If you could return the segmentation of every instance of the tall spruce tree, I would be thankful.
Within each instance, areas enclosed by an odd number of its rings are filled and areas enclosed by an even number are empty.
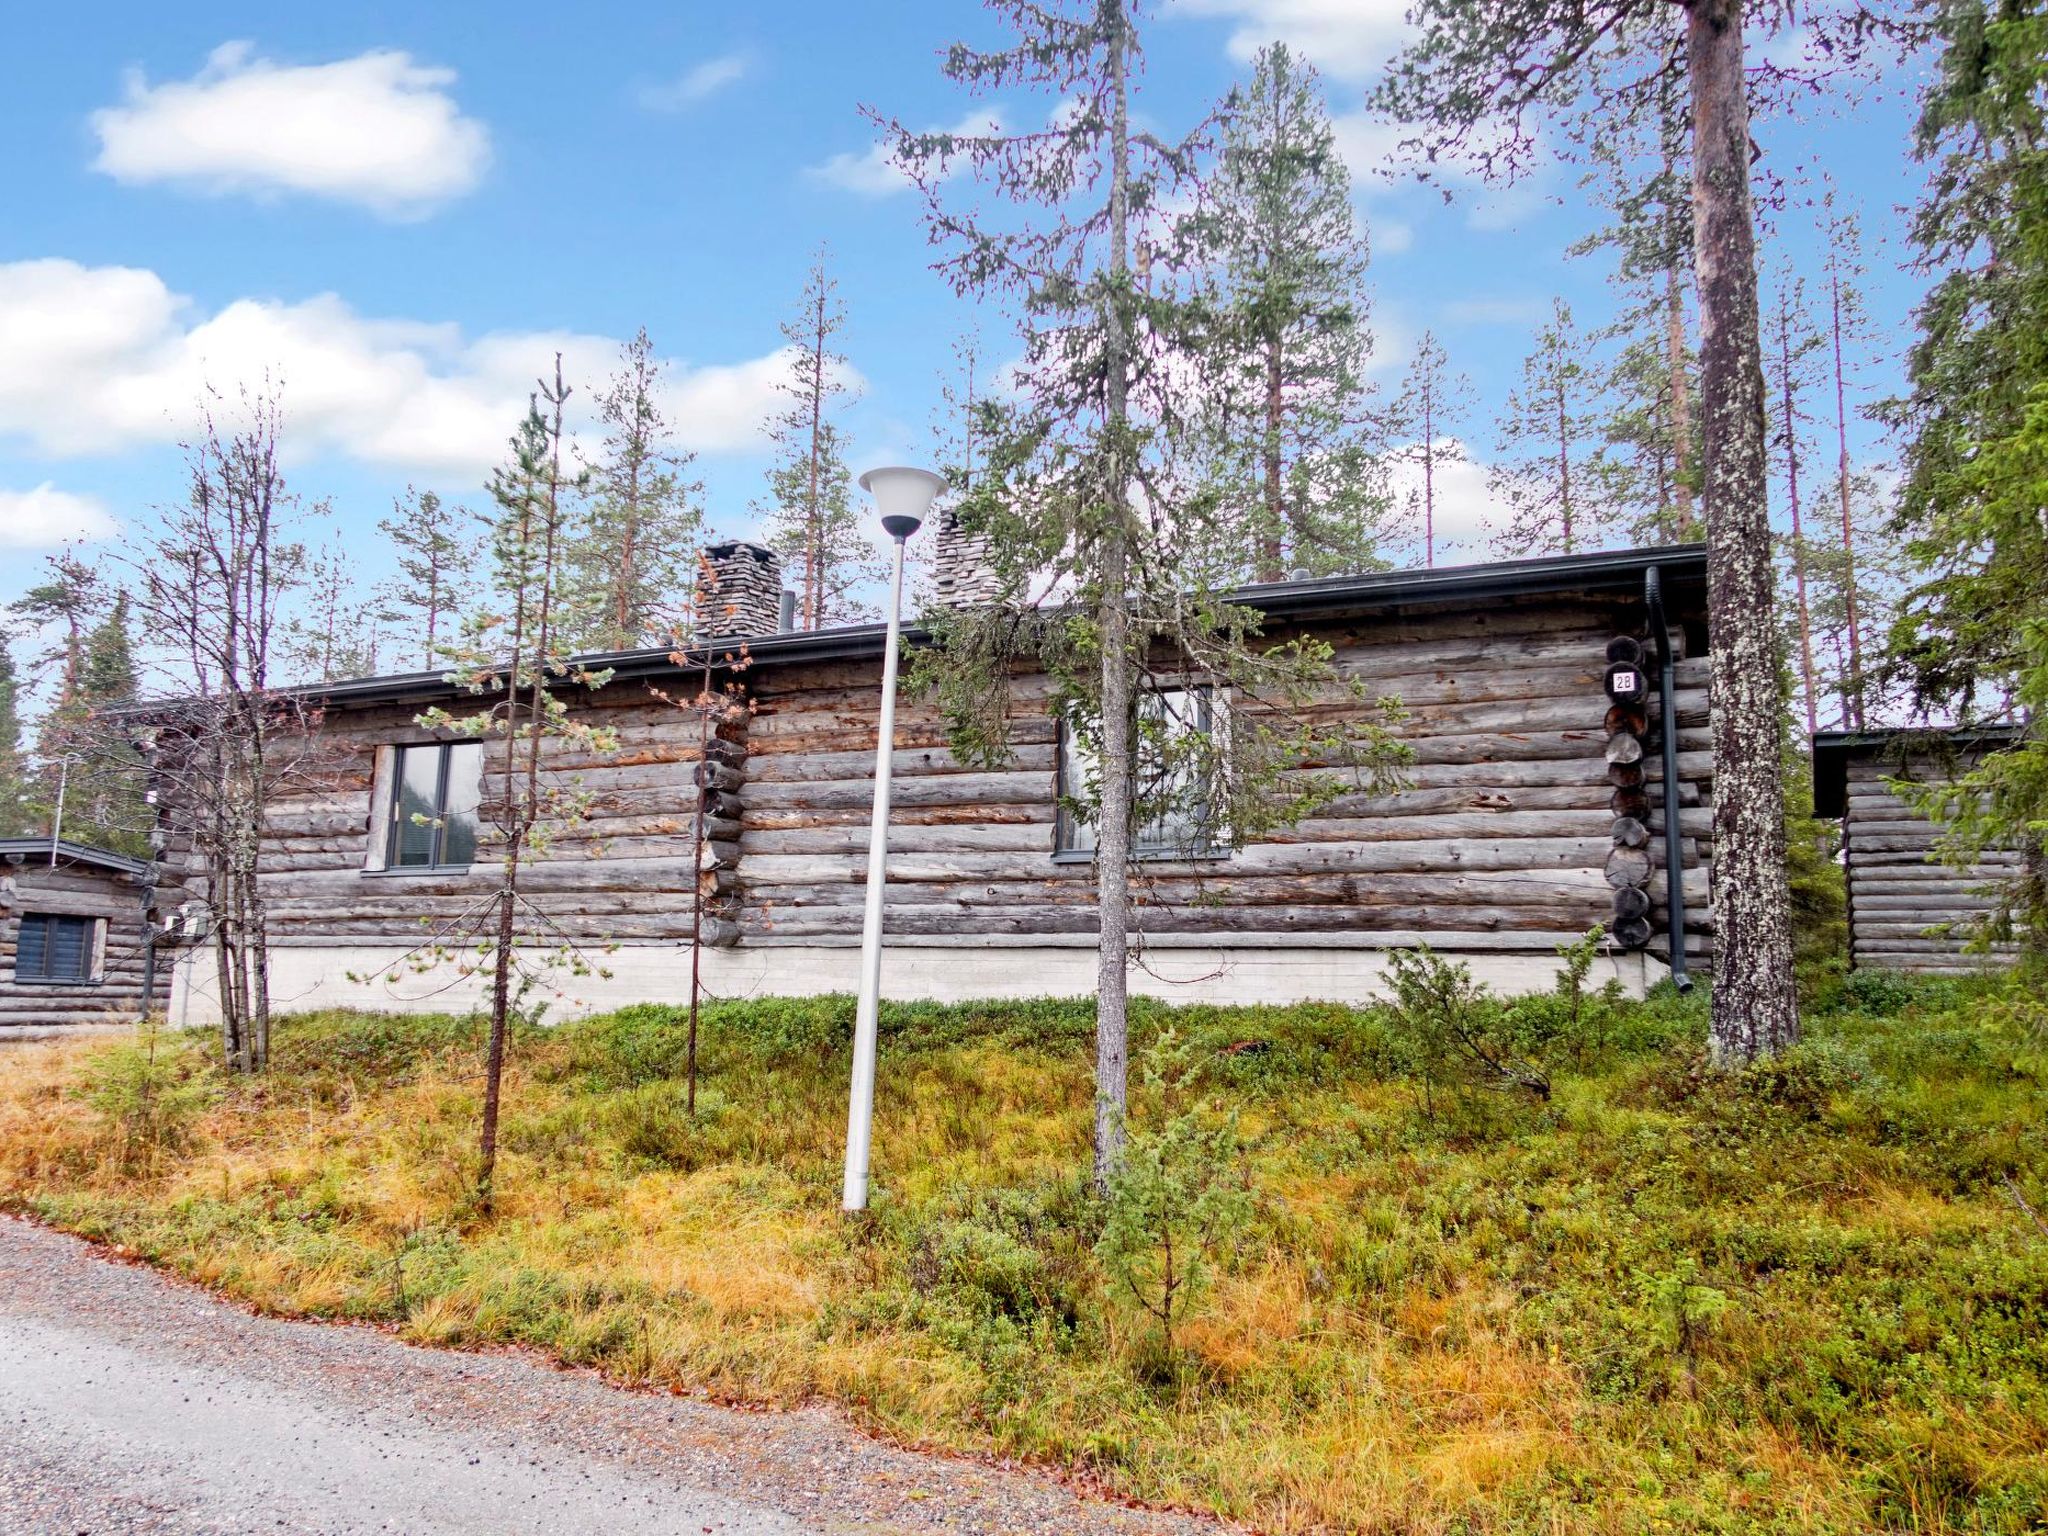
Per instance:
[[[1772,408],[1772,440],[1783,469],[1787,526],[1783,546],[1792,586],[1791,637],[1797,685],[1808,735],[1817,730],[1823,677],[1816,662],[1812,585],[1813,545],[1806,530],[1810,517],[1811,477],[1801,475],[1809,465],[1812,419],[1809,397],[1819,382],[1818,367],[1824,340],[1812,327],[1804,282],[1788,268],[1779,274],[1764,336],[1766,381]]]
[[[45,576],[11,604],[8,611],[23,625],[53,632],[53,637],[35,663],[39,671],[55,674],[54,707],[62,709],[77,697],[86,653],[88,635],[105,611],[109,599],[107,585],[97,565],[68,548],[45,558]]]
[[[1799,1021],[1793,972],[1781,747],[1783,737],[1768,502],[1768,457],[1751,182],[1750,65],[1767,78],[1777,67],[1747,53],[1745,0],[1593,0],[1564,8],[1532,0],[1420,0],[1410,13],[1418,36],[1389,70],[1375,100],[1399,121],[1418,125],[1416,146],[1424,157],[1463,156],[1487,175],[1513,176],[1529,165],[1539,115],[1593,124],[1655,123],[1672,84],[1682,79],[1689,107],[1693,278],[1699,307],[1701,510],[1708,536],[1715,783],[1714,905],[1716,956],[1710,1047],[1717,1063],[1737,1066],[1796,1041]],[[1856,64],[1871,41],[1895,32],[1904,16],[1857,5],[1797,17],[1838,70]],[[1766,24],[1790,25],[1791,12],[1760,11]]]
[[[663,368],[644,327],[623,348],[621,365],[598,400],[606,431],[602,454],[591,468],[586,501],[565,553],[567,590],[574,612],[564,612],[564,635],[570,644],[596,650],[614,650],[663,643],[682,633],[700,539],[702,482],[688,477],[694,455],[676,446],[658,400]]]
[[[462,613],[478,589],[475,571],[480,558],[479,519],[467,509],[445,503],[435,492],[408,489],[403,499],[394,501],[393,515],[378,522],[396,555],[397,571],[378,587],[377,619],[390,628],[399,658],[416,662],[419,671],[432,671],[443,662],[445,648],[455,641]]]
[[[781,388],[789,403],[771,427],[778,458],[769,475],[769,495],[764,507],[769,539],[793,568],[797,586],[797,625],[804,630],[869,617],[872,608],[858,597],[859,588],[880,578],[882,567],[853,501],[842,435],[831,416],[850,391],[843,376],[846,360],[836,346],[847,319],[821,247],[808,270],[797,313],[781,327],[789,345],[790,371]]]
[[[284,628],[280,658],[297,680],[325,682],[377,673],[381,637],[378,628],[379,601],[360,592],[354,578],[360,562],[338,536],[314,551],[294,550],[296,609]]]
[[[1877,593],[1869,588],[1868,573],[1860,556],[1857,509],[1858,473],[1852,460],[1849,440],[1851,349],[1868,341],[1868,317],[1863,298],[1860,220],[1838,204],[1836,191],[1830,186],[1823,199],[1823,261],[1828,297],[1828,327],[1832,372],[1836,459],[1835,495],[1840,541],[1834,552],[1836,594],[1842,607],[1846,662],[1838,677],[1846,718],[1859,728],[1866,724],[1866,706],[1873,684],[1864,654],[1867,641],[1876,634]]]
[[[1911,228],[1916,252],[1933,285],[1916,313],[1918,334],[1908,359],[1909,391],[1888,412],[1904,438],[1900,517],[1918,578],[1893,627],[1893,662],[1921,708],[2014,723],[2021,739],[1948,785],[1928,790],[1927,808],[1951,822],[1952,851],[1964,861],[1990,847],[2018,847],[2024,856],[2019,876],[2007,883],[1995,932],[2022,938],[2036,961],[2048,954],[2048,860],[2041,831],[2048,823],[2048,502],[2048,16],[2022,0],[1953,0],[1939,10],[1940,62],[1923,100],[1916,145],[1932,176]]]
[[[945,52],[945,74],[975,93],[1038,91],[1048,100],[1045,126],[1019,132],[921,134],[889,123],[895,158],[923,188],[942,269],[964,295],[1015,298],[1024,321],[1016,399],[985,407],[984,460],[960,513],[969,530],[987,534],[1001,602],[945,621],[919,672],[938,692],[958,752],[975,761],[1004,761],[1019,703],[1010,688],[1025,655],[1051,676],[1073,753],[1094,767],[1067,807],[1094,828],[1093,878],[1098,922],[1095,1179],[1105,1187],[1121,1162],[1127,1072],[1134,831],[1173,820],[1219,839],[1245,840],[1324,801],[1336,786],[1283,773],[1304,758],[1368,760],[1376,783],[1398,753],[1378,724],[1294,726],[1280,706],[1333,685],[1326,648],[1260,641],[1258,614],[1225,602],[1206,579],[1243,542],[1228,499],[1181,474],[1194,452],[1175,430],[1186,417],[1176,396],[1207,362],[1182,350],[1192,325],[1188,273],[1176,272],[1161,234],[1163,199],[1187,185],[1196,144],[1167,142],[1135,121],[1140,39],[1132,0],[1042,5],[992,0],[1016,40],[992,52],[957,43]],[[1016,211],[957,209],[949,203],[951,173],[965,168]],[[1167,699],[1207,698],[1216,718],[1206,731],[1172,712]],[[1140,244],[1160,255],[1140,274]]]
[[[1472,405],[1471,385],[1466,375],[1452,372],[1446,351],[1431,330],[1423,331],[1390,416],[1394,437],[1405,442],[1394,450],[1396,458],[1413,466],[1416,479],[1408,494],[1406,511],[1411,527],[1421,536],[1425,566],[1434,567],[1439,541],[1438,506],[1441,474],[1452,466],[1469,461],[1460,432]]]
[[[1498,547],[1512,555],[1567,554],[1598,545],[1604,513],[1600,484],[1591,467],[1598,445],[1593,397],[1598,377],[1586,357],[1586,344],[1565,301],[1555,299],[1551,321],[1539,331],[1518,384],[1510,390],[1499,427],[1499,449],[1490,471],[1490,489],[1509,514],[1495,536]]]
[[[1259,51],[1249,86],[1226,116],[1220,154],[1194,211],[1179,227],[1215,280],[1216,332],[1204,350],[1213,392],[1206,406],[1211,433],[1210,472],[1219,488],[1243,509],[1251,575],[1269,582],[1298,569],[1320,576],[1381,568],[1389,500],[1382,461],[1370,450],[1365,371],[1372,348],[1366,287],[1367,245],[1356,225],[1350,182],[1315,70],[1280,42]]]

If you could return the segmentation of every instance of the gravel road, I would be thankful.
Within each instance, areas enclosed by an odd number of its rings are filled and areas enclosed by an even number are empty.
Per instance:
[[[518,1354],[474,1355],[415,1348],[369,1329],[257,1318],[177,1281],[99,1256],[87,1243],[0,1216],[0,1536],[126,1533],[565,1533],[795,1536],[799,1533],[1031,1533],[1035,1536],[1215,1536],[1221,1525],[1092,1502],[1042,1476],[891,1449],[823,1410],[757,1414],[609,1387],[588,1373],[560,1371]]]

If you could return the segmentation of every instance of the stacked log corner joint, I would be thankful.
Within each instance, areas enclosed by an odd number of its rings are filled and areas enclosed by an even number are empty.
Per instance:
[[[1649,690],[1643,643],[1631,636],[1617,634],[1607,645],[1603,686],[1610,703],[1605,720],[1608,736],[1605,753],[1614,817],[1611,827],[1612,848],[1605,864],[1606,879],[1613,892],[1612,938],[1623,949],[1638,950],[1648,945],[1653,934],[1649,888],[1653,866],[1650,851],[1650,803],[1644,768]]]

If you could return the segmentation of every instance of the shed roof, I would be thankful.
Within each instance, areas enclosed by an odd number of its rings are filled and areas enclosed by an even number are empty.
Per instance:
[[[1852,758],[1888,752],[1910,753],[1917,748],[1935,748],[1954,753],[1994,750],[2011,745],[2021,738],[2019,728],[2008,725],[1980,725],[1964,727],[1938,726],[1865,730],[1817,731],[1811,739],[1814,780],[1815,815],[1825,818],[1838,818],[1846,813],[1847,765]]]
[[[34,859],[47,861],[54,850],[58,858],[99,867],[118,873],[142,876],[150,867],[149,861],[93,846],[62,839],[54,840],[46,836],[0,836],[0,859],[16,865]]]
[[[1327,619],[1422,604],[1453,602],[1483,603],[1510,597],[1575,592],[1640,592],[1646,570],[1660,567],[1667,587],[1705,584],[1706,546],[1690,544],[1647,549],[1602,552],[1249,585],[1227,593],[1228,599],[1279,619]],[[685,665],[694,668],[735,656],[743,643],[750,668],[881,655],[887,625],[870,623],[810,631],[790,631],[684,650]],[[449,686],[441,672],[423,672],[329,682],[293,690],[309,701],[334,705],[408,702],[447,694]],[[576,663],[626,679],[674,674],[676,649],[662,646],[578,656]],[[929,637],[923,629],[906,625],[905,638],[913,645]]]

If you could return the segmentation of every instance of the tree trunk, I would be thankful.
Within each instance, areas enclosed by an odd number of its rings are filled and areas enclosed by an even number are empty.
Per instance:
[[[1666,343],[1670,398],[1672,451],[1676,462],[1673,478],[1677,539],[1682,542],[1690,540],[1694,532],[1693,492],[1687,477],[1693,452],[1690,395],[1685,363],[1685,328],[1679,276],[1674,265],[1666,274]]]
[[[1569,452],[1568,402],[1562,375],[1564,361],[1561,355],[1555,360],[1560,373],[1556,389],[1557,418],[1559,449],[1558,453],[1562,552],[1568,555],[1574,551],[1574,534]]]
[[[1433,435],[1434,393],[1433,386],[1425,379],[1422,392],[1423,490],[1425,533],[1425,567],[1434,568],[1434,504],[1433,487],[1435,454]]]
[[[1740,0],[1697,0],[1688,8],[1687,46],[1694,133],[1695,277],[1701,303],[1703,509],[1709,536],[1709,595],[1716,779],[1713,902],[1717,948],[1710,1045],[1715,1062],[1731,1067],[1774,1052],[1797,1039],[1798,1021],[1792,964],[1767,481],[1767,454]]]
[[[1093,1178],[1102,1191],[1122,1162],[1128,1066],[1128,941],[1135,700],[1127,590],[1129,512],[1124,458],[1131,340],[1126,334],[1123,285],[1128,279],[1128,104],[1126,15],[1118,0],[1109,36],[1107,70],[1114,89],[1108,310],[1106,331],[1107,411],[1111,448],[1097,612],[1101,655],[1101,779],[1096,876],[1099,917],[1096,1094]]]
[[[1267,522],[1262,538],[1258,574],[1261,581],[1277,581],[1284,578],[1285,571],[1282,531],[1285,517],[1281,439],[1283,408],[1283,378],[1280,339],[1276,336],[1268,338],[1266,359],[1265,436],[1263,457],[1265,514]]]

